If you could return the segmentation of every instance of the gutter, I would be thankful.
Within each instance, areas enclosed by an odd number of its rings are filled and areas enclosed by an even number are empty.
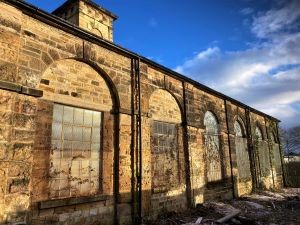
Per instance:
[[[202,90],[207,92],[220,98],[234,103],[259,115],[264,116],[272,120],[278,122],[282,122],[276,118],[266,114],[247,105],[226,95],[212,89],[204,85],[168,68],[148,59],[120,46],[96,36],[93,34],[78,27],[63,19],[51,14],[32,5],[20,0],[2,0],[2,1],[19,9],[24,13],[45,23],[65,31],[81,38],[99,45],[117,53],[133,58],[140,58],[140,61],[158,69],[166,73],[170,76],[177,79],[182,82],[187,82]]]

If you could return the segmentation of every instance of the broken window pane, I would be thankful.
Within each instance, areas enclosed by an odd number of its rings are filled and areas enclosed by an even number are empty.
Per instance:
[[[50,190],[50,198],[62,198],[73,197],[80,195],[96,194],[98,190],[99,184],[100,172],[99,168],[100,160],[101,121],[102,115],[100,112],[56,104],[54,104],[53,112],[53,116],[51,144],[51,174],[55,175],[55,179],[59,178],[59,180],[53,180],[53,187],[57,190]],[[93,168],[89,166],[93,164]]]

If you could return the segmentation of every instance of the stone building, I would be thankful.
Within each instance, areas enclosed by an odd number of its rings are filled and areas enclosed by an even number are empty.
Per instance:
[[[0,0],[0,217],[0,224],[55,224],[59,225],[88,224],[138,224],[142,219],[151,219],[166,211],[179,211],[213,199],[228,199],[246,194],[257,188],[281,188],[283,179],[280,147],[278,136],[278,120],[128,50],[113,44],[113,23],[118,17],[89,0],[69,0],[51,14],[20,0]]]

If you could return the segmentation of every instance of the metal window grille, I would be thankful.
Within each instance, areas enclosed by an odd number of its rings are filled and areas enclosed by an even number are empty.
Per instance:
[[[153,185],[153,190],[160,192],[169,190],[172,186],[176,186],[178,182],[178,165],[177,128],[176,124],[169,123],[156,121],[153,121],[152,126],[152,141],[151,145],[152,153],[152,171],[153,175],[152,177]]]
[[[100,112],[74,107],[54,104],[53,111],[53,116],[51,142],[50,173],[50,198],[62,198],[94,194],[99,191],[100,165],[101,131],[102,113]]]

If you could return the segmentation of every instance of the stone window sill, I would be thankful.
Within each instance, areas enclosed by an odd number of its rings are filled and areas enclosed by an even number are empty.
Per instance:
[[[74,205],[80,204],[89,203],[95,202],[108,200],[112,196],[105,195],[101,195],[99,196],[92,196],[78,197],[63,199],[58,199],[50,200],[39,202],[39,209],[48,209],[58,207]]]

